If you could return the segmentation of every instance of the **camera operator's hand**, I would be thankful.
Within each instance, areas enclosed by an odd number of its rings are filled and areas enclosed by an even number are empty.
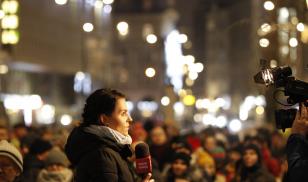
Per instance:
[[[299,109],[299,110],[296,115],[296,117],[293,123],[292,128],[292,133],[296,134],[307,135],[308,133],[308,107],[307,107],[302,103],[301,102]]]

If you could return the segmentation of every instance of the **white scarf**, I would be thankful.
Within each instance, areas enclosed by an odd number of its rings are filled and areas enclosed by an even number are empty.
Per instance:
[[[131,145],[132,143],[132,139],[130,135],[128,135],[126,136],[119,132],[113,129],[105,126],[103,127],[106,127],[108,130],[112,135],[118,143],[123,144],[127,144]]]

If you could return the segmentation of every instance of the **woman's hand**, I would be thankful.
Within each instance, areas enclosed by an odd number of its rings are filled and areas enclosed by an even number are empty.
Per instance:
[[[148,173],[146,177],[141,181],[144,182],[154,182],[154,179],[151,179],[152,175],[151,173]]]

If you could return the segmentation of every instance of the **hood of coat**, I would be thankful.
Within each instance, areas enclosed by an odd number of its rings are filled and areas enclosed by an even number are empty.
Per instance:
[[[77,165],[82,158],[84,156],[88,153],[96,150],[101,147],[106,147],[110,148],[119,153],[125,159],[133,154],[131,150],[130,145],[119,144],[111,133],[106,126],[94,125],[89,126],[81,126],[74,128],[69,137],[65,146],[65,152],[68,158],[73,165],[73,166]]]

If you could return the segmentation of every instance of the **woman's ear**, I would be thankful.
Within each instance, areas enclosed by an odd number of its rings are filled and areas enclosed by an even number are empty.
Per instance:
[[[107,116],[105,114],[101,114],[99,120],[99,122],[103,125],[108,126],[107,122],[108,120],[107,121]]]

